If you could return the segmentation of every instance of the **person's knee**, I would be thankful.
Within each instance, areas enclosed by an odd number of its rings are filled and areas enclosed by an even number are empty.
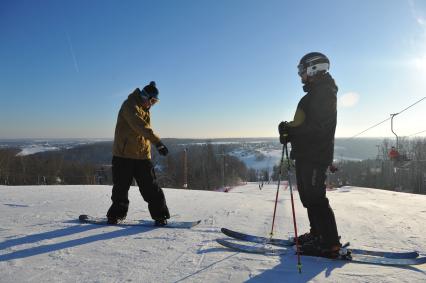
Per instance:
[[[328,198],[324,197],[319,197],[315,198],[310,198],[308,202],[307,201],[306,206],[304,205],[306,207],[312,208],[314,210],[318,210],[329,209],[329,202]]]
[[[301,202],[304,208],[309,208],[310,206],[310,202],[306,200],[301,200]]]

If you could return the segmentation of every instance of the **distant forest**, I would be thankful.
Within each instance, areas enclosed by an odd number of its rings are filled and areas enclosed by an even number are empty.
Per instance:
[[[12,185],[61,184],[112,184],[111,164],[112,154],[112,142],[99,142],[94,144],[78,146],[74,148],[57,151],[43,152],[26,156],[16,156],[20,149],[14,148],[6,148],[0,149],[0,184]],[[256,170],[247,168],[245,164],[237,158],[228,154],[229,150],[236,145],[217,145],[208,142],[196,143],[192,140],[164,139],[170,151],[167,157],[160,157],[154,147],[152,151],[158,182],[164,187],[211,190],[237,185],[247,181],[257,181]]]
[[[234,139],[228,143],[207,142],[198,140],[164,139],[171,153],[166,157],[160,157],[153,148],[153,162],[156,167],[157,178],[161,186],[166,187],[205,190],[225,189],[246,182],[266,182],[277,181],[278,177],[279,165],[275,166],[272,173],[267,169],[257,170],[249,168],[241,161],[230,153],[242,146]],[[61,184],[112,184],[111,169],[111,156],[112,141],[74,147],[74,148],[57,151],[44,152],[26,156],[17,156],[19,148],[0,148],[0,184],[12,185]],[[339,160],[337,164],[338,169],[337,173],[329,173],[327,182],[329,187],[336,187],[350,185],[401,191],[413,193],[426,194],[426,139],[420,139],[400,140],[398,146],[400,157],[392,160],[389,155],[390,148],[395,145],[393,141],[384,139],[379,145],[375,139],[363,143],[375,143],[376,150],[374,158],[372,151],[368,152],[369,158],[358,161]],[[356,148],[351,143],[340,140],[336,143],[337,147],[344,147],[346,155],[355,156]],[[335,158],[339,159],[340,153],[335,154]],[[284,172],[283,179],[288,178]],[[241,138],[241,142],[248,141]]]
[[[400,139],[398,146],[392,140],[384,140],[378,148],[378,154],[375,159],[369,159],[358,162],[351,162],[345,161],[338,165],[339,169],[336,173],[330,176],[330,180],[336,183],[336,185],[346,184],[405,192],[422,194],[426,194],[426,139],[412,139],[408,140]],[[399,153],[398,158],[392,158],[388,155],[393,145]]]
[[[338,170],[334,173],[328,171],[327,184],[328,188],[334,188],[348,185],[375,188],[396,191],[421,194],[426,194],[426,139],[422,139],[400,140],[397,147],[393,140],[385,139],[381,144],[377,145],[377,154],[375,158],[370,158],[359,161],[340,160],[334,164]],[[399,154],[398,158],[392,158],[389,156],[392,146],[396,148]],[[279,172],[279,167],[278,165],[273,168],[272,179],[277,181]],[[284,178],[287,178],[285,169],[283,172]]]

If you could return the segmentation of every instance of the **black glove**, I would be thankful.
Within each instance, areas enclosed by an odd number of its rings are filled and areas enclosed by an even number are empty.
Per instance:
[[[332,173],[335,173],[339,170],[337,166],[333,164],[331,164],[328,169],[330,169],[328,170]]]
[[[283,135],[288,135],[289,133],[289,123],[286,121],[279,123],[278,129],[280,136]]]
[[[280,143],[283,144],[288,144],[286,143],[290,142],[289,135],[289,124],[286,120],[285,122],[281,122],[278,127],[278,129],[280,136]]]
[[[161,141],[157,143],[156,146],[157,149],[160,155],[165,156],[168,154],[168,150],[166,146],[165,146]]]

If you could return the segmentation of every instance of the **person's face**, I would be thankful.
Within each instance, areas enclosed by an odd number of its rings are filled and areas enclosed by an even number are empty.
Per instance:
[[[144,101],[143,106],[144,108],[149,110],[152,106],[158,102],[160,100],[153,98],[148,98],[144,99]]]
[[[152,106],[158,102],[159,102],[159,100],[153,97],[149,99],[149,102],[151,106]]]
[[[308,79],[307,72],[303,65],[304,64],[300,64],[297,66],[298,70],[298,74],[301,78],[301,82],[305,84],[306,82],[307,84]]]
[[[301,81],[301,82],[305,84],[306,83],[308,82],[308,76],[306,72],[305,72],[301,74],[300,73]]]

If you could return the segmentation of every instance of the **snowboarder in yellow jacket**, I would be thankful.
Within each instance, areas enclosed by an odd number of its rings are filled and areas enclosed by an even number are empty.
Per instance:
[[[160,226],[166,225],[170,216],[163,191],[159,186],[157,182],[153,165],[151,161],[151,144],[155,145],[160,154],[164,156],[168,154],[168,150],[151,128],[150,119],[150,108],[159,101],[159,92],[154,81],[141,90],[138,88],[133,91],[123,103],[119,112],[116,125],[113,148],[112,171],[113,177],[112,200],[112,204],[107,213],[108,224],[116,224],[124,220],[126,217],[129,205],[128,194],[129,189],[134,178],[138,184],[141,195],[148,204],[149,211],[156,224]]]

